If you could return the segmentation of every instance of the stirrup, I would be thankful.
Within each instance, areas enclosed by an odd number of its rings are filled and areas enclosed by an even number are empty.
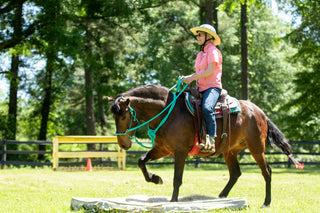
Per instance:
[[[198,143],[196,144],[200,150],[203,150],[205,147],[205,143],[201,142],[202,143]]]
[[[198,143],[197,146],[199,147],[200,151],[205,152],[215,152],[215,149],[214,138],[211,137],[211,139],[209,135],[206,135],[206,142],[204,143]],[[210,142],[213,141],[213,144]]]

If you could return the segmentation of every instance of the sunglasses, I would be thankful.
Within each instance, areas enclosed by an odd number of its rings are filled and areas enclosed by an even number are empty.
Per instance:
[[[197,37],[201,37],[202,35],[203,34],[199,33],[195,36]]]

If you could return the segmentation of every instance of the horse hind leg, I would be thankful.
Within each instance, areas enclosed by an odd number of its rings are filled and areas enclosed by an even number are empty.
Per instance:
[[[261,170],[263,176],[265,181],[266,187],[266,192],[264,204],[260,207],[263,208],[270,206],[271,200],[271,173],[272,173],[271,169],[266,160],[265,157],[264,153],[257,154],[253,153],[252,153],[252,155],[256,161]]]
[[[223,198],[227,197],[230,191],[237,181],[240,176],[241,176],[241,172],[237,158],[237,154],[236,153],[228,152],[229,153],[224,153],[226,165],[228,166],[229,172],[229,180],[227,184],[220,194],[219,193],[219,198]]]
[[[148,171],[146,167],[146,163],[149,161],[154,160],[161,158],[162,157],[155,157],[155,153],[154,149],[152,149],[140,157],[138,163],[139,167],[141,170],[147,182],[151,182],[157,184],[163,184],[163,181],[161,177],[157,175],[153,174],[149,172]]]

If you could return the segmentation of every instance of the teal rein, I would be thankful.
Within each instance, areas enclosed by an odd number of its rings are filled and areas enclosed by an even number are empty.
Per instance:
[[[155,142],[156,134],[159,128],[165,123],[173,109],[175,105],[178,98],[186,88],[187,88],[188,84],[181,90],[181,83],[185,80],[183,79],[181,80],[179,76],[178,83],[171,88],[170,87],[170,91],[177,87],[176,92],[180,94],[176,95],[175,93],[171,93],[173,94],[173,99],[171,103],[164,109],[158,114],[149,120],[135,127],[131,128],[132,123],[132,119],[131,118],[129,129],[124,133],[116,133],[116,135],[127,135],[132,139],[133,138],[134,138],[137,143],[141,146],[145,148],[152,149],[154,146]],[[128,132],[134,131],[148,124],[162,114],[169,108],[170,106],[170,108],[167,114],[157,127],[158,128],[152,129],[150,129],[149,124],[148,127],[148,136],[150,137],[152,144],[151,146],[147,146],[142,143],[136,138],[135,133],[133,137],[132,136],[128,135]],[[136,117],[136,112],[130,105],[129,107],[130,113],[133,117],[133,121],[138,121]],[[123,101],[124,100],[126,98],[122,97]]]

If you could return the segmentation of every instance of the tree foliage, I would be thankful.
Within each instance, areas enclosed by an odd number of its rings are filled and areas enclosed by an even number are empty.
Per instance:
[[[294,92],[295,96],[283,107],[285,108],[290,107],[294,114],[289,116],[290,121],[289,128],[288,127],[290,134],[297,138],[300,138],[306,140],[320,139],[320,114],[319,110],[320,100],[320,80],[319,82],[320,72],[320,5],[319,1],[314,1],[310,0],[302,1],[292,0],[294,1],[281,1],[283,4],[287,2],[290,6],[290,8],[295,8],[292,12],[293,18],[293,23],[296,27],[291,32],[286,35],[286,39],[292,43],[298,50],[295,55],[291,57],[291,63],[296,64],[301,64],[304,66],[300,66],[298,71],[295,75],[294,84]]]
[[[194,62],[199,48],[189,28],[202,24],[206,18],[215,17],[214,23],[222,42],[219,48],[223,55],[223,73],[222,80],[223,86],[233,96],[241,99],[241,83],[240,6],[239,1],[221,0],[140,0],[136,1],[116,0],[57,0],[51,1],[34,0],[4,1],[0,5],[0,50],[7,55],[20,54],[22,63],[19,72],[20,83],[18,88],[28,99],[18,98],[18,138],[38,139],[41,134],[41,123],[45,123],[45,136],[49,139],[55,135],[87,135],[86,105],[86,95],[90,89],[92,117],[96,118],[92,126],[98,134],[112,134],[108,119],[108,104],[103,96],[114,96],[119,93],[142,84],[154,83],[170,87],[176,83],[179,75],[186,75],[194,72]],[[319,64],[319,3],[309,0],[302,2],[293,0],[291,4],[296,16],[301,18],[301,22],[294,26],[283,23],[263,1],[250,1],[248,3],[248,49],[249,99],[263,109],[269,117],[283,129],[289,138],[316,140],[319,135],[319,113],[316,109],[319,104]],[[20,36],[13,37],[14,10],[17,6],[15,2],[23,3],[23,26]],[[8,113],[5,107],[9,102],[5,100],[1,103],[0,119],[2,122]],[[86,85],[85,73],[90,75],[92,83],[89,89]],[[6,128],[7,122],[0,126],[2,132]],[[37,61],[43,62],[41,67],[35,65]],[[1,74],[8,74],[7,70],[1,70]],[[207,17],[205,13],[213,16]]]

